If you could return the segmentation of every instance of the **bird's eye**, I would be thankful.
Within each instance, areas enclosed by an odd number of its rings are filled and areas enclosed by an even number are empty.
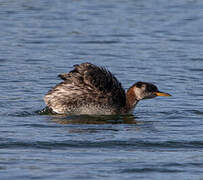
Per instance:
[[[157,87],[153,85],[149,86],[147,86],[147,90],[150,92],[156,92],[157,91]]]

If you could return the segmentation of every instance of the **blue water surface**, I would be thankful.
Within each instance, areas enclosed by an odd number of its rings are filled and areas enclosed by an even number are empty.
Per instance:
[[[59,0],[55,1],[45,0],[1,0],[0,5],[0,142],[0,179],[18,180],[31,179],[63,180],[72,179],[107,179],[111,180],[152,179],[160,180],[175,179],[203,179],[203,42],[203,1],[199,0],[106,0],[102,1],[96,0]],[[141,80],[154,83],[163,91],[172,94],[171,98],[161,97],[150,100],[146,100],[139,103],[132,115],[124,116],[72,116],[68,117],[52,115],[42,115],[37,112],[44,108],[43,96],[54,86],[61,81],[57,75],[71,70],[73,65],[84,62],[89,62],[106,67],[114,73],[126,89],[134,83]]]

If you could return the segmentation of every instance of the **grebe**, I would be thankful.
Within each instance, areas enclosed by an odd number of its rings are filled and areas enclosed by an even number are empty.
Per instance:
[[[126,93],[121,84],[112,73],[103,67],[99,67],[93,64],[89,63],[83,63],[79,65],[74,65],[74,69],[68,73],[60,74],[59,77],[64,81],[57,85],[52,89],[45,95],[44,100],[50,112],[58,114],[74,114],[78,115],[82,114],[97,115],[103,115],[124,114],[132,112],[132,111],[138,102],[143,99],[148,99],[153,98],[157,96],[172,96],[167,93],[160,92],[156,86],[150,83],[142,82],[138,82],[133,85],[128,89]]]

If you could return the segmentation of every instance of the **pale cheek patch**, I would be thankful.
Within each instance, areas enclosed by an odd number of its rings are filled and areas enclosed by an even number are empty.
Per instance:
[[[142,98],[140,91],[141,90],[135,87],[134,90],[134,94],[135,92],[136,98],[137,100],[141,100]]]

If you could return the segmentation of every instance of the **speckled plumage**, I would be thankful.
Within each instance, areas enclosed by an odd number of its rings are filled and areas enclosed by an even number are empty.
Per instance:
[[[45,95],[44,100],[50,112],[61,114],[90,114],[103,115],[122,114],[131,112],[138,102],[143,99],[148,99],[153,98],[157,96],[170,96],[170,94],[160,92],[156,86],[150,83],[142,82],[138,82],[129,88],[126,93],[121,84],[115,77],[111,72],[102,67],[99,67],[90,63],[83,63],[79,65],[75,65],[73,70],[68,73],[60,74],[59,77],[64,81],[57,85],[52,89]]]
[[[125,91],[122,87],[121,83],[116,79],[114,75],[103,67],[99,67],[90,63],[83,63],[79,65],[74,65],[74,69],[68,73],[60,74],[59,76],[63,81],[57,85],[46,94],[44,99],[46,104],[53,112],[61,114],[67,113],[74,114],[115,114],[120,113],[126,104],[126,98]]]

